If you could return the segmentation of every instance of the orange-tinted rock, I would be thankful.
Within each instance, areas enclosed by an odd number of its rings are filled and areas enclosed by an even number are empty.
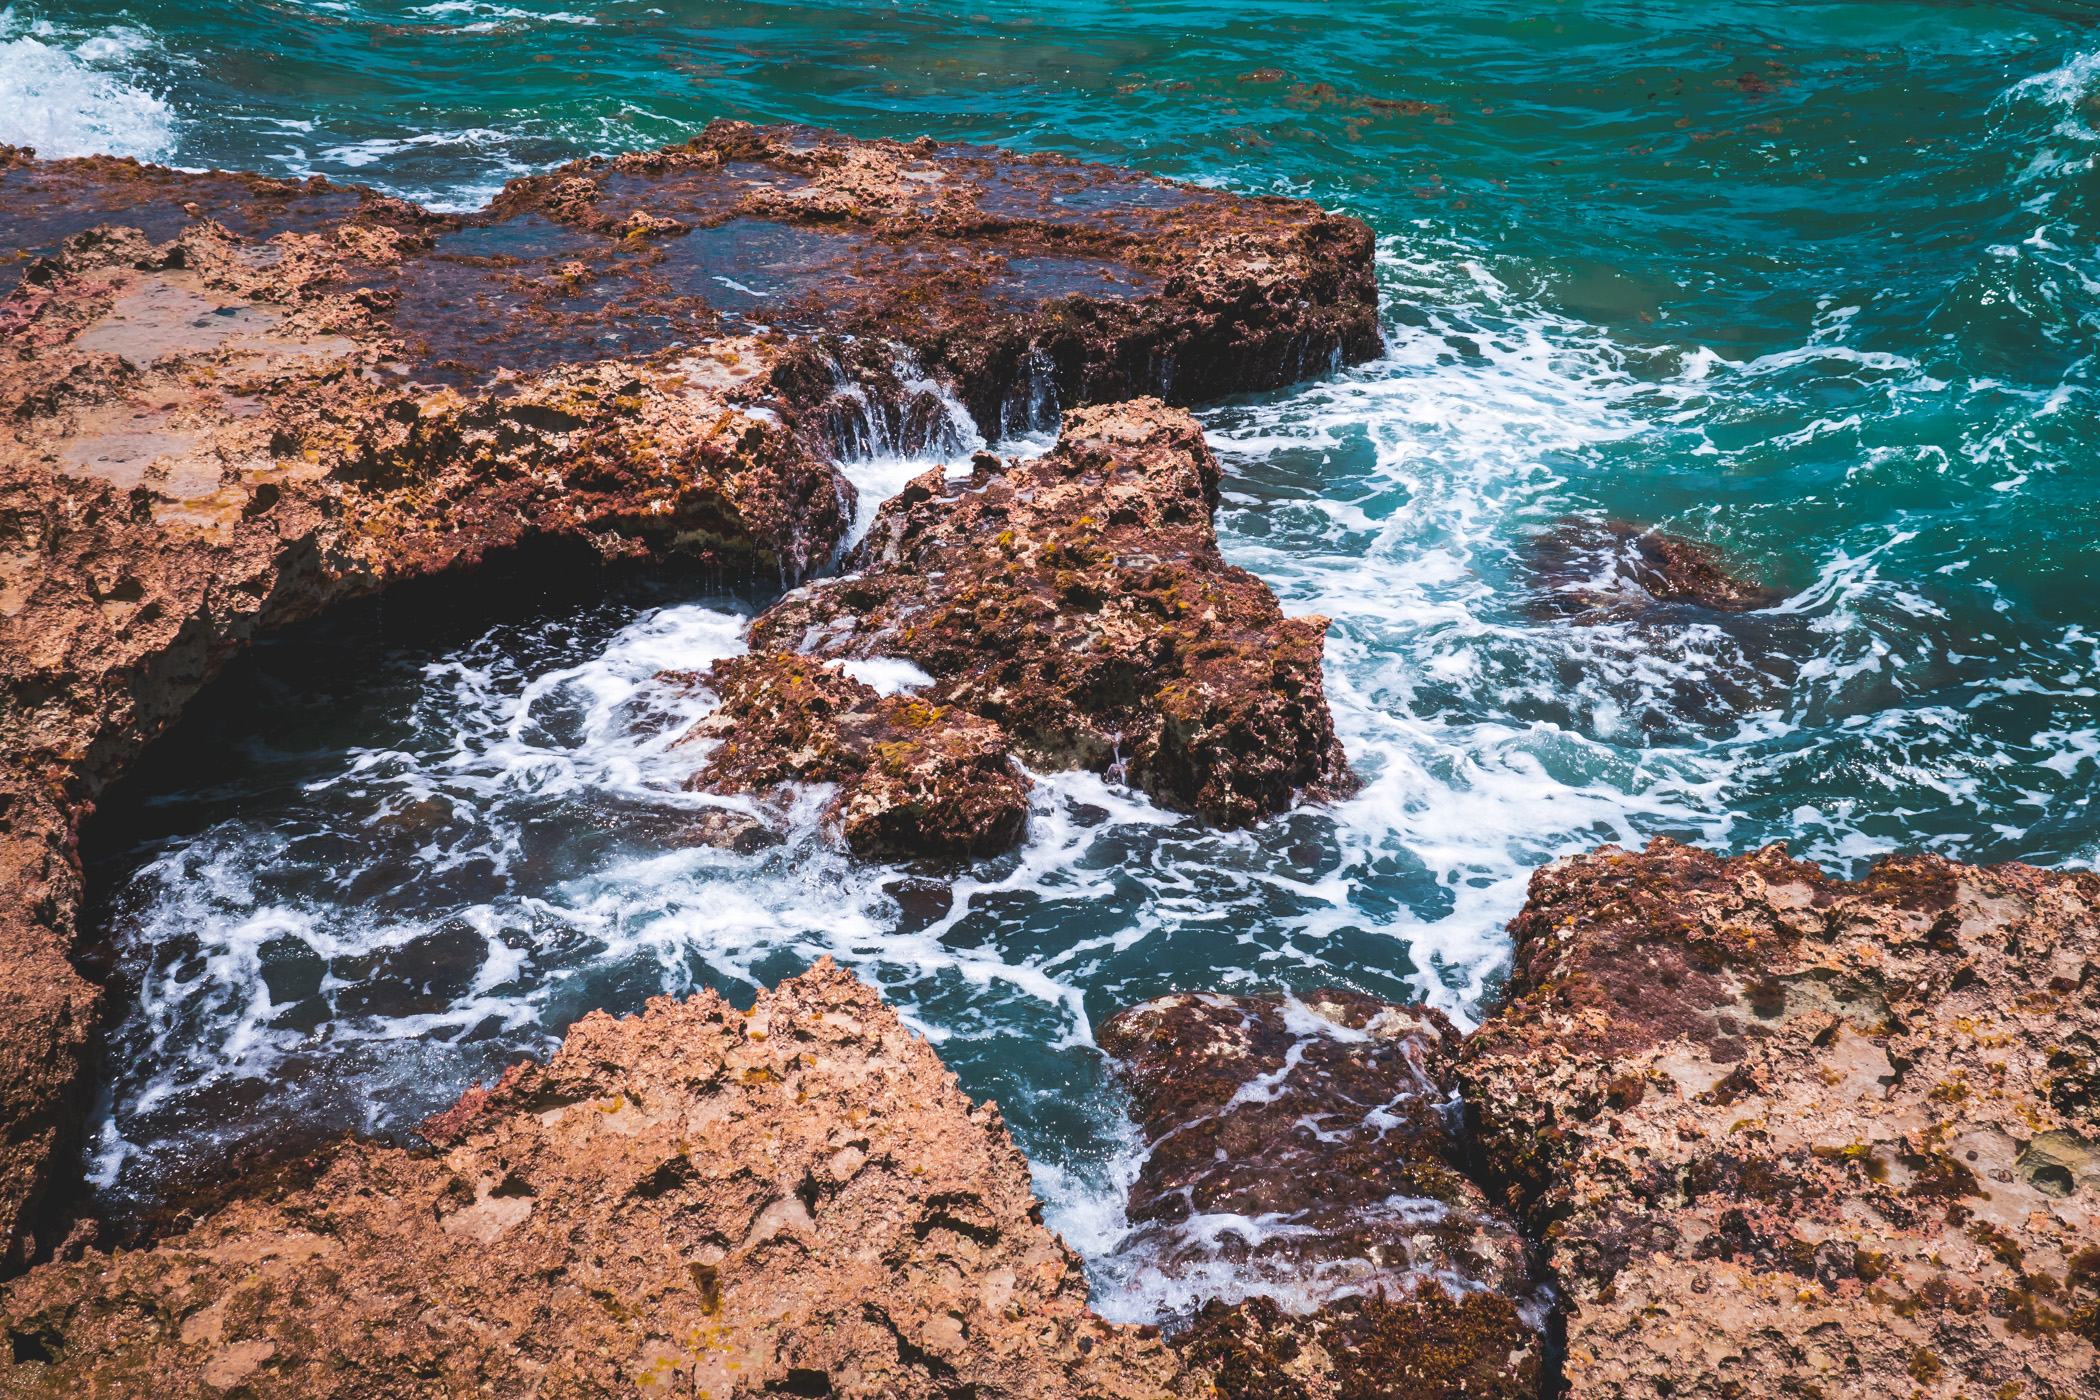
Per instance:
[[[1211,521],[1220,469],[1192,418],[1153,399],[1069,413],[1056,449],[1037,459],[976,458],[966,479],[930,470],[886,504],[849,561],[850,575],[793,592],[753,622],[753,646],[825,661],[909,661],[932,679],[918,694],[924,704],[993,724],[1030,768],[1112,771],[1166,804],[1236,827],[1353,785],[1325,700],[1321,668],[1325,618],[1285,618],[1266,584],[1221,559]]]
[[[1487,1174],[1546,1245],[1546,1259],[1566,1302],[1568,1394],[1581,1400],[1694,1395],[1869,1397],[2078,1396],[2100,1389],[2100,1108],[2092,1094],[2100,1047],[2100,877],[2013,865],[1976,869],[1928,856],[1886,860],[1858,883],[1841,882],[1773,847],[1732,860],[1660,840],[1640,854],[1609,847],[1541,869],[1519,919],[1508,1005],[1468,1041],[1459,1072]]]
[[[449,1394],[598,1396],[1093,1397],[1135,1400],[1208,1393],[1149,1329],[1111,1326],[1088,1315],[1079,1261],[1041,1225],[1025,1165],[994,1108],[971,1104],[933,1054],[871,990],[827,962],[761,996],[748,1016],[712,995],[652,1001],[642,1017],[587,1016],[548,1065],[518,1068],[425,1126],[437,1155],[346,1142],[310,1180],[229,1205],[156,1247],[43,1264],[0,1292],[11,1353],[0,1353],[0,1390],[12,1397],[299,1397]]]
[[[933,705],[909,695],[881,696],[875,689],[827,665],[788,653],[729,658],[716,663],[710,676],[723,703],[680,741],[715,740],[717,745],[691,786],[721,792],[757,792],[789,781],[839,784],[829,812],[853,850],[864,855],[905,854],[973,856],[998,852],[1015,844],[1025,826],[1030,783],[1012,761],[999,726],[947,706]]]
[[[1101,1026],[1098,1038],[1131,1091],[1147,1154],[1127,1205],[1134,1233],[1119,1249],[1165,1280],[1161,1291],[1206,1300],[1175,1343],[1192,1362],[1214,1370],[1226,1395],[1273,1397],[1531,1396],[1539,1392],[1546,1304],[1533,1285],[1528,1252],[1514,1225],[1464,1174],[1466,1149],[1456,1130],[1453,1070],[1461,1039],[1439,1012],[1390,1005],[1353,992],[1330,990],[1298,998],[1176,994],[1122,1012]]]

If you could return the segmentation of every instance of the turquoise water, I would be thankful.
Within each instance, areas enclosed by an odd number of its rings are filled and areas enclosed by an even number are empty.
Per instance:
[[[147,817],[104,857],[111,955],[142,1007],[124,1026],[95,1179],[124,1192],[287,1111],[374,1129],[399,1125],[508,1053],[542,1047],[580,1009],[708,983],[738,994],[830,950],[882,981],[975,1090],[1007,1107],[1060,1224],[1094,1261],[1104,1307],[1144,1316],[1179,1297],[1115,1248],[1128,1134],[1099,1090],[1091,1021],[1165,987],[1350,982],[1390,996],[1412,988],[1467,1016],[1491,982],[1529,869],[1560,851],[1663,833],[1738,849],[1777,839],[1845,869],[1893,848],[2087,866],[2100,854],[2100,659],[2094,339],[2100,307],[2100,39],[2091,7],[1927,4],[1005,5],[354,4],[15,7],[0,38],[0,140],[358,180],[443,206],[476,207],[507,178],[577,155],[677,140],[717,115],[1070,152],[1245,191],[1290,191],[1360,215],[1378,232],[1389,354],[1331,379],[1201,413],[1231,472],[1219,527],[1230,557],[1268,578],[1290,610],[1332,616],[1328,686],[1364,795],[1238,838],[1200,833],[1089,779],[1046,783],[1023,856],[964,872],[906,872],[845,861],[806,831],[785,852],[744,859],[680,852],[640,816],[683,802],[661,740],[685,715],[646,684],[652,668],[733,650],[740,599],[624,597],[447,634],[332,633],[271,650],[249,674],[261,708],[199,740],[200,765],[148,783]],[[1542,610],[1535,538],[1570,518],[1630,520],[1712,543],[1784,601],[1734,618],[1677,608],[1592,623]],[[385,959],[453,969],[408,999],[367,995]],[[910,464],[851,464],[878,491]],[[412,830],[399,857],[373,855],[380,830]]]

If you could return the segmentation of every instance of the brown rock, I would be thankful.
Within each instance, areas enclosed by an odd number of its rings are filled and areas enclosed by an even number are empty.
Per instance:
[[[1005,742],[1034,769],[1083,768],[1120,774],[1164,803],[1226,826],[1246,825],[1302,800],[1348,791],[1353,784],[1325,703],[1321,666],[1325,618],[1285,618],[1262,581],[1222,561],[1211,524],[1220,469],[1192,419],[1153,400],[1068,413],[1057,448],[1041,458],[1003,463],[980,454],[967,480],[928,471],[885,506],[847,564],[857,572],[793,592],[753,622],[752,643],[770,653],[800,652],[811,662],[905,658],[935,680],[919,697],[936,723],[968,727],[949,742],[973,752]],[[740,754],[707,781],[735,787],[775,782],[793,774]]]
[[[1030,784],[1010,758],[1002,731],[993,723],[906,695],[880,696],[875,689],[811,658],[775,653],[719,660],[711,673],[723,703],[679,742],[713,739],[718,745],[690,786],[724,793],[762,790],[787,781],[840,784],[829,811],[852,849],[864,855],[911,854],[966,857],[998,852],[1016,843],[1025,825]]]
[[[2100,1115],[2091,1090],[2100,1047],[2100,877],[2013,865],[1977,869],[1926,856],[1885,860],[1857,884],[1833,880],[1776,846],[1730,860],[1659,839],[1639,855],[1609,847],[1542,868],[1519,918],[1508,1005],[1468,1041],[1459,1073],[1489,1175],[1546,1245],[1547,1259],[1568,1306],[1566,1376],[1571,1397],[2085,1395],[2100,1389]]]
[[[1304,201],[1241,197],[1045,154],[1019,156],[980,146],[852,140],[827,131],[715,121],[687,146],[573,165],[510,185],[490,214],[517,222],[539,213],[571,228],[629,232],[642,217],[693,230],[687,237],[651,239],[650,287],[668,297],[705,278],[708,297],[742,320],[842,332],[868,342],[825,341],[829,365],[806,367],[793,397],[799,409],[831,405],[859,432],[878,425],[909,441],[910,398],[896,392],[894,343],[949,383],[988,438],[1066,406],[1155,394],[1183,403],[1280,384],[1373,356],[1380,350],[1369,228]],[[838,393],[840,372],[902,411],[874,424]],[[765,295],[725,301],[723,278]]]
[[[1531,1396],[1539,1392],[1546,1306],[1533,1287],[1528,1253],[1512,1222],[1463,1174],[1465,1148],[1454,1129],[1454,1065],[1461,1039],[1442,1014],[1331,988],[1305,998],[1173,994],[1120,1013],[1101,1026],[1098,1039],[1131,1089],[1147,1151],[1127,1212],[1136,1229],[1123,1249],[1165,1279],[1166,1291],[1197,1298],[1218,1289],[1174,1343],[1191,1362],[1213,1370],[1225,1395],[1270,1397]]]
[[[1581,621],[1600,621],[1635,616],[1659,604],[1681,603],[1722,612],[1749,612],[1779,603],[1782,592],[1730,573],[1718,548],[1619,520],[1565,519],[1530,542],[1528,559],[1540,591],[1533,601],[1533,610],[1542,616],[1571,616]]]
[[[441,216],[367,190],[219,172],[192,174],[108,158],[43,162],[14,147],[0,153],[0,249],[27,268],[0,308],[0,812],[0,1048],[0,1275],[66,1235],[66,1218],[36,1218],[55,1163],[72,1159],[99,993],[67,963],[80,896],[76,828],[98,794],[251,636],[408,579],[438,577],[525,546],[583,565],[648,558],[773,587],[831,560],[853,511],[852,487],[820,455],[874,434],[896,444],[938,438],[944,408],[914,354],[998,426],[1000,407],[1171,383],[1182,394],[1261,386],[1377,350],[1367,230],[1301,202],[1239,199],[1074,163],[957,152],[815,134],[728,125],[683,148],[581,167],[513,187],[483,216]],[[950,755],[947,750],[874,783],[855,823],[876,845]],[[940,189],[934,217],[913,192]]]
[[[1109,1326],[1088,1315],[1078,1260],[1040,1224],[1027,1169],[994,1108],[976,1106],[873,992],[825,960],[740,1013],[712,994],[652,1001],[642,1017],[587,1016],[548,1066],[521,1066],[424,1127],[442,1156],[345,1142],[310,1182],[228,1206],[154,1248],[41,1265],[0,1293],[12,1354],[0,1353],[0,1390],[12,1397],[213,1397],[232,1387],[259,1399],[425,1394],[645,1396],[1156,1397],[1204,1393],[1151,1329]]]

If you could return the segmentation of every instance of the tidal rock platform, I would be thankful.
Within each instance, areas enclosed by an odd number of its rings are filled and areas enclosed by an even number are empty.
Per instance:
[[[1776,846],[1732,859],[1660,840],[1638,853],[1608,847],[1540,869],[1517,922],[1508,1004],[1467,1041],[1457,1072],[1485,1180],[1537,1240],[1566,1307],[1565,1394],[1578,1400],[1675,1397],[2071,1397],[2100,1394],[2100,877],[2016,865],[1970,868],[1928,855],[1885,860],[1858,882],[1836,880]]]
[[[825,961],[739,1011],[712,994],[653,1001],[639,1017],[586,1016],[546,1066],[520,1066],[424,1126],[434,1153],[346,1143],[312,1165],[311,1178],[231,1204],[155,1248],[83,1255],[42,1265],[0,1292],[0,1315],[13,1349],[0,1355],[0,1391],[16,1399],[212,1400],[225,1394],[307,1400],[393,1395],[631,1397],[1055,1397],[1150,1400],[1207,1393],[1153,1329],[1108,1325],[1089,1315],[1079,1260],[1042,1225],[1027,1170],[995,1108],[972,1104],[928,1047],[867,987]]]

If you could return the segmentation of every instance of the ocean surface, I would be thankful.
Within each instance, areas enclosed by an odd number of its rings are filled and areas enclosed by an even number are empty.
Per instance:
[[[1354,987],[1435,1001],[1464,1023],[1492,990],[1530,869],[1561,852],[1662,834],[1740,851],[1777,839],[1848,874],[1889,850],[2085,866],[2100,856],[2100,381],[2092,352],[2100,325],[2100,11],[2089,5],[1955,3],[1131,3],[876,5],[214,0],[80,4],[0,15],[0,141],[363,182],[443,208],[477,208],[509,178],[577,156],[677,141],[718,115],[1061,151],[1245,192],[1290,192],[1363,217],[1377,233],[1388,354],[1324,380],[1200,412],[1230,474],[1218,523],[1227,556],[1269,580],[1289,611],[1331,616],[1328,690],[1363,793],[1238,835],[1212,834],[1088,775],[1044,780],[1025,851],[958,870],[851,861],[815,834],[813,797],[790,844],[749,857],[676,847],[685,764],[666,745],[705,705],[650,680],[737,650],[739,622],[765,600],[637,589],[579,599],[463,587],[444,607],[364,611],[261,647],[123,793],[95,835],[95,953],[133,1008],[116,1030],[88,1171],[114,1207],[293,1128],[398,1131],[520,1052],[543,1053],[579,1013],[711,985],[740,1000],[826,951],[878,982],[976,1094],[999,1100],[1111,1317],[1156,1318],[1192,1296],[1119,1244],[1133,1139],[1091,1043],[1098,1018],[1168,988]],[[1710,542],[1779,601],[1742,616],[1666,608],[1597,621],[1555,611],[1549,542],[1608,519]],[[846,465],[877,496],[917,467],[881,454]]]

